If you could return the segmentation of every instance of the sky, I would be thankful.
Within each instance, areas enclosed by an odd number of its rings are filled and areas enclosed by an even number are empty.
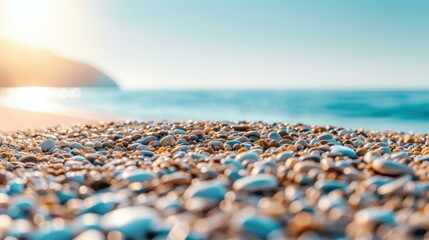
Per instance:
[[[0,0],[0,36],[40,48],[47,49],[64,57],[88,63],[97,67],[118,81],[121,86],[128,89],[201,89],[271,89],[354,89],[429,88],[429,1],[423,0],[400,1],[396,0],[316,0],[299,1],[221,0],[193,0],[186,1],[168,0],[147,1],[141,0],[77,0],[69,1],[47,0]]]

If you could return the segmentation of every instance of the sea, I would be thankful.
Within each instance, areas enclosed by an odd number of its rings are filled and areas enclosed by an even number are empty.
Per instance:
[[[302,123],[310,125],[328,125],[339,126],[347,128],[375,130],[397,130],[403,132],[425,133],[429,131],[429,91],[392,91],[302,90],[254,90],[250,91],[226,90],[125,90],[114,88],[75,88],[71,89],[43,88],[27,88],[23,90],[18,88],[0,90],[0,104],[6,102],[10,105],[25,105],[25,101],[37,101],[38,95],[45,102],[62,108],[52,108],[75,114],[84,114],[90,112],[110,116],[123,120],[157,121],[164,120],[180,121],[191,120],[232,121],[259,121],[289,123]],[[45,107],[48,112],[51,107]]]

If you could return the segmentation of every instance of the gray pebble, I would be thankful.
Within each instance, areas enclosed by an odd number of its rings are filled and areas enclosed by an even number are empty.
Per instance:
[[[40,143],[39,146],[40,148],[41,146],[42,150],[47,151],[51,150],[54,146],[55,147],[56,142],[54,140],[50,139],[48,140],[46,140]]]
[[[241,178],[234,182],[233,187],[236,190],[250,191],[251,192],[255,191],[270,190],[278,187],[278,183],[277,179],[273,176],[268,174],[260,174],[258,175],[254,175]]]

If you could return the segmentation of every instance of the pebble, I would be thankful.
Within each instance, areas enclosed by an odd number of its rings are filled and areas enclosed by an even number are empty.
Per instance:
[[[236,160],[240,162],[243,162],[245,160],[255,162],[259,160],[259,155],[256,153],[251,151],[247,151],[239,154],[235,157],[235,161]]]
[[[148,145],[150,142],[158,140],[157,137],[153,136],[148,136],[144,138],[143,139],[138,141],[140,143],[144,145]]]
[[[406,175],[404,176],[399,178],[394,181],[384,184],[378,188],[377,192],[381,195],[390,195],[396,192],[400,191],[405,187],[407,183],[411,181],[412,177],[410,175]]]
[[[71,148],[76,149],[84,149],[84,146],[81,144],[77,142],[72,142],[70,145]]]
[[[333,138],[334,137],[330,134],[328,133],[324,133],[320,135],[316,138],[319,140],[332,140]]]
[[[340,189],[340,190],[347,191],[348,187],[348,185],[343,182],[338,181],[334,180],[329,180],[331,181],[326,181],[316,182],[315,186],[319,189],[326,193],[332,192],[332,191]]]
[[[264,239],[268,237],[269,234],[281,228],[281,226],[279,222],[273,219],[267,218],[268,217],[256,216],[251,216],[253,217],[246,218],[243,222],[241,228],[242,226],[243,231],[253,234],[259,237]]]
[[[152,239],[280,239],[422,239],[428,230],[426,217],[429,206],[427,196],[429,189],[428,160],[429,149],[428,134],[406,134],[392,130],[382,132],[327,126],[312,126],[297,124],[255,122],[195,121],[174,122],[166,121],[117,121],[0,133],[0,238],[21,239]]]
[[[276,178],[274,176],[267,174],[259,174],[257,175],[244,177],[234,182],[233,187],[235,190],[240,191],[247,191],[252,192],[257,191],[270,190],[275,188],[278,186],[278,182]]]
[[[220,201],[224,199],[225,194],[227,190],[225,184],[225,183],[215,180],[210,181],[200,182],[196,184],[191,185],[185,192],[184,195],[186,198],[192,198],[197,197],[211,200],[216,201]]]
[[[276,132],[271,132],[270,134],[269,132],[268,138],[271,139],[278,141],[281,141],[282,139],[282,137]]]
[[[364,156],[363,160],[368,163],[371,163],[376,160],[383,157],[382,156],[380,153],[379,153],[375,151],[371,151],[367,152]]]
[[[379,159],[372,161],[372,166],[376,172],[377,172],[384,175],[398,176],[399,175],[408,174],[413,175],[414,173],[413,169],[406,165],[401,163],[397,163],[391,160]]]
[[[153,172],[145,170],[136,170],[129,172],[124,172],[121,177],[127,180],[132,183],[135,182],[143,182],[152,180],[155,176],[154,176]]]
[[[168,135],[164,137],[160,140],[161,145],[165,147],[168,146],[172,147],[173,146],[176,144],[176,141],[173,136],[169,135]]]
[[[414,158],[414,161],[420,162],[425,161],[429,161],[429,155],[426,155],[422,156],[418,156]]]
[[[359,211],[356,213],[354,218],[356,222],[363,223],[372,223],[385,224],[394,225],[396,224],[395,217],[394,213],[390,210],[378,207],[373,207],[371,208],[363,209]]]
[[[32,155],[27,155],[25,156],[24,156],[18,159],[18,161],[25,163],[30,162],[36,163],[38,162],[38,158],[36,156]]]
[[[100,221],[100,225],[104,231],[117,231],[123,234],[126,238],[130,238],[137,239],[142,237],[146,235],[149,230],[158,217],[158,215],[156,211],[150,208],[141,206],[137,206],[133,207],[129,207],[117,209],[110,212],[104,215],[103,216]]]
[[[335,153],[339,153],[343,155],[343,156],[347,156],[351,158],[356,158],[356,152],[352,149],[348,147],[343,146],[339,146],[335,145],[337,146],[331,146],[329,150],[330,152]]]
[[[143,150],[139,152],[140,154],[144,156],[153,157],[154,155],[154,153],[150,151],[147,151]]]
[[[54,140],[50,139],[44,141],[39,144],[39,147],[41,147],[43,151],[48,151],[55,147],[56,143]]]
[[[106,239],[103,233],[97,230],[89,230],[85,231],[76,236],[73,240],[104,240]]]
[[[277,161],[282,162],[286,161],[289,158],[293,156],[294,152],[292,151],[286,151],[281,153],[280,153],[276,156],[277,160]]]

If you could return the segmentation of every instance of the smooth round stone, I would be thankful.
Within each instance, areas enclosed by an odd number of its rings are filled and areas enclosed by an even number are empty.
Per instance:
[[[73,231],[67,227],[59,228],[54,227],[52,223],[50,223],[51,224],[48,224],[51,226],[40,229],[38,234],[33,238],[31,239],[40,240],[52,240],[67,239],[71,239],[74,235]]]
[[[46,140],[40,143],[39,146],[40,148],[41,146],[42,150],[47,151],[51,150],[54,146],[55,147],[56,142],[54,140],[50,139],[48,140]]]
[[[268,138],[273,140],[280,141],[282,140],[282,137],[276,132],[271,132],[268,134]]]
[[[247,138],[252,137],[260,138],[260,132],[258,131],[250,131],[243,134],[244,137],[249,137]]]
[[[381,186],[389,183],[393,181],[394,181],[394,179],[389,177],[382,177],[377,175],[367,178],[364,182],[364,184],[369,187],[370,186],[380,187]]]
[[[136,206],[132,207],[128,207],[114,210],[104,215],[103,216],[100,221],[100,224],[103,230],[107,232],[112,231],[116,231],[120,232],[127,238],[138,239],[146,235],[147,232],[151,227],[158,217],[158,215],[156,211],[150,208],[142,206]]]
[[[234,182],[233,187],[236,190],[240,191],[240,190],[252,192],[255,191],[270,190],[278,187],[278,181],[273,175],[267,174],[260,174],[258,175],[247,176],[242,178],[241,178]]]
[[[76,197],[76,194],[72,193],[74,192],[68,191],[59,191],[58,193],[57,191],[57,196],[60,203],[63,204],[67,202],[67,201]]]
[[[64,166],[67,167],[78,167],[82,166],[82,162],[81,161],[67,160],[69,161],[65,162]]]
[[[273,219],[265,217],[259,216],[254,216],[247,218],[243,221],[241,226],[243,230],[244,231],[255,235],[259,237],[264,239],[272,232],[281,228],[281,227],[280,223]]]
[[[255,162],[259,160],[259,155],[254,152],[250,151],[246,151],[248,152],[243,152],[239,154],[235,157],[235,160],[242,162],[245,160],[249,161],[250,160],[251,162]]]
[[[91,148],[95,148],[95,144],[91,142],[86,142],[85,145],[85,147]]]
[[[223,146],[223,142],[216,140],[214,140],[209,143],[209,144],[212,149],[221,148]]]
[[[74,238],[72,239],[75,240],[104,240],[106,239],[104,234],[102,232],[95,230],[88,230],[81,233]]]
[[[429,155],[420,156],[422,155],[416,157],[415,156],[414,161],[419,162],[425,161],[429,161]]]
[[[354,135],[354,131],[345,129],[341,130],[339,133],[338,132],[339,136],[344,136],[348,134],[353,135]]]
[[[14,178],[14,179],[9,180],[7,184],[8,191],[9,195],[18,194],[23,192],[25,187],[25,183],[22,179],[18,178]]]
[[[391,149],[388,147],[380,147],[379,150],[383,151],[385,153],[390,154],[391,153]]]
[[[174,129],[174,133],[177,134],[182,135],[186,134],[186,130],[180,129],[176,129],[178,128]]]
[[[397,192],[403,190],[404,186],[409,182],[410,182],[412,178],[410,175],[406,175],[404,176],[399,178],[378,188],[377,192],[381,195],[389,195]]]
[[[356,152],[352,149],[351,148],[339,145],[335,145],[330,147],[329,151],[333,153],[339,153],[343,155],[343,156],[347,156],[352,158],[356,158]]]
[[[26,210],[30,210],[35,204],[35,199],[31,197],[23,195],[20,195],[18,196],[12,200],[12,205],[20,209],[21,210],[25,211]]]
[[[315,138],[311,140],[310,143],[311,146],[315,146],[315,144],[319,142],[319,140]]]
[[[224,161],[223,164],[231,166],[233,166],[233,169],[238,169],[236,170],[244,169],[244,167],[242,163],[238,161],[236,161],[232,159],[228,159]]]
[[[176,141],[174,137],[170,135],[168,135],[164,137],[160,140],[160,144],[165,147],[167,146],[171,146],[170,147],[175,145],[176,143]]]
[[[317,154],[308,154],[306,155],[305,155],[299,158],[301,160],[299,161],[312,160],[318,162],[320,162],[321,158],[321,156]]]
[[[233,125],[230,127],[237,131],[245,131],[250,127],[243,125]]]
[[[167,174],[162,176],[161,179],[162,183],[167,184],[171,184],[180,185],[189,184],[191,180],[191,177],[189,173],[183,172],[174,172],[176,173]]]
[[[25,155],[27,156],[23,156],[17,160],[24,163],[31,162],[36,163],[38,162],[38,158],[36,156],[32,155]]]
[[[386,175],[395,176],[406,174],[414,175],[414,172],[412,168],[407,165],[400,163],[393,162],[392,160],[378,159],[372,162],[372,164],[373,169],[377,172],[377,173]]]
[[[231,147],[232,147],[237,144],[241,144],[241,142],[237,140],[232,140],[224,142],[229,145]]]
[[[343,198],[339,197],[335,197],[328,195],[324,195],[322,196],[321,196],[318,202],[318,204],[317,206],[323,211],[327,211],[333,208],[343,208],[346,206],[346,202]]]
[[[175,142],[178,144],[187,144],[187,140],[182,138],[180,138]]]
[[[140,143],[134,143],[129,145],[128,144],[127,149],[132,150],[134,150],[141,146],[146,146],[147,148],[147,146]]]
[[[278,154],[277,155],[276,157],[277,161],[282,162],[286,161],[289,158],[293,156],[294,152],[292,151],[286,151]]]
[[[363,209],[359,211],[355,214],[354,219],[356,222],[364,224],[367,223],[374,223],[381,224],[396,225],[395,216],[393,212],[391,210],[383,208],[377,207],[372,207],[374,208],[369,208]]]
[[[200,154],[192,152],[193,153],[189,153],[189,156],[194,159],[205,159],[209,156],[202,154]]]
[[[81,162],[85,161],[85,158],[81,156],[75,156],[71,158],[75,161],[77,161]]]
[[[137,141],[140,143],[144,145],[146,145],[153,141],[155,141],[158,139],[154,136],[150,136],[143,138],[144,139]]]
[[[297,173],[306,173],[311,170],[314,169],[321,169],[322,167],[320,164],[313,161],[303,161],[305,162],[300,162],[296,163],[293,167],[293,170]]]
[[[149,157],[153,157],[154,155],[154,153],[150,151],[148,151],[142,150],[141,152],[140,150],[140,155]]]
[[[185,198],[191,198],[198,197],[202,198],[216,201],[220,201],[224,199],[225,194],[227,190],[224,182],[222,182],[218,180],[213,180],[211,181],[205,181],[199,182],[188,187],[184,194]]]
[[[179,152],[179,151],[186,152],[191,149],[190,148],[188,145],[184,145],[182,146],[178,146],[174,148],[174,151]]]
[[[329,133],[324,133],[320,135],[316,138],[319,140],[332,140],[333,138],[333,136]]]
[[[132,183],[133,182],[140,182],[149,181],[153,179],[155,177],[152,171],[144,170],[134,170],[134,171],[122,173],[122,177]]]
[[[398,159],[398,160],[406,158],[407,159],[409,158],[409,154],[406,152],[397,152],[399,153],[392,154],[391,157],[393,159]],[[428,155],[428,159],[429,161],[429,157]]]
[[[113,194],[108,193],[104,195],[100,194],[86,198],[85,201],[85,208],[79,214],[96,213],[102,215],[111,211],[114,207],[117,202],[114,200],[117,200]]]
[[[82,172],[74,172],[70,171],[66,173],[66,179],[69,181],[75,181],[79,183],[84,184],[85,178],[84,173]]]
[[[294,146],[300,145],[304,147],[308,146],[308,144],[305,140],[301,139],[300,139],[296,141],[294,145],[296,145]]]
[[[71,148],[76,149],[84,149],[84,146],[81,144],[77,142],[72,142],[70,145]]]
[[[23,219],[16,219],[8,229],[7,237],[8,236],[9,236],[22,239],[28,239],[28,238],[31,234],[32,227],[32,223],[30,221]]]
[[[319,181],[315,183],[316,188],[320,189],[321,190],[326,193],[328,193],[339,189],[343,191],[347,191],[348,190],[348,186],[346,183],[334,180],[328,180],[326,181]]]
[[[368,152],[364,155],[363,160],[368,163],[372,163],[374,160],[382,158],[382,155],[379,153],[375,151],[370,151]]]
[[[260,139],[259,138],[258,136],[250,136],[248,137],[249,141],[254,142]]]
[[[150,150],[150,147],[149,146],[138,143],[137,142],[136,150],[147,150],[145,151]]]

